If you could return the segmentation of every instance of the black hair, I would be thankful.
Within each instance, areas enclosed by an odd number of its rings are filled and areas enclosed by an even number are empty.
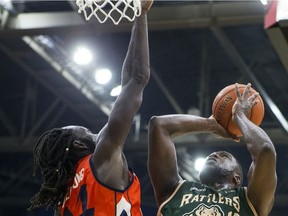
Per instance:
[[[34,195],[31,200],[31,206],[27,209],[30,211],[36,208],[45,207],[46,209],[51,208],[56,208],[63,203],[63,200],[66,194],[67,188],[72,185],[72,180],[75,173],[75,168],[76,161],[66,160],[70,150],[70,147],[74,140],[74,137],[71,130],[60,128],[56,128],[46,132],[40,137],[33,150],[34,162],[33,176],[35,176],[38,167],[40,168],[42,176],[42,183],[39,192]]]

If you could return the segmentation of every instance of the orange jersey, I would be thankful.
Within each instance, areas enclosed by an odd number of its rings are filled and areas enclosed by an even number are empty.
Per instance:
[[[82,159],[77,167],[73,185],[69,188],[66,196],[64,199],[63,204],[59,208],[61,215],[66,216],[142,216],[140,205],[141,204],[140,187],[140,183],[137,177],[134,173],[130,172],[131,176],[131,180],[130,183],[125,190],[120,190],[114,189],[100,182],[94,174],[93,172],[94,166],[91,155]]]

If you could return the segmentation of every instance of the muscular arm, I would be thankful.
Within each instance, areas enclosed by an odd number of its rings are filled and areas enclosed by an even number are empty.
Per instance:
[[[175,137],[191,133],[214,133],[226,138],[232,138],[216,121],[213,117],[206,118],[190,115],[179,115],[169,115],[156,117],[155,115],[150,121],[149,126],[148,162],[148,169],[154,190],[155,195],[158,206],[170,196],[176,188],[181,178],[179,175],[175,148],[173,140]]]
[[[122,151],[134,117],[138,110],[142,102],[142,96],[144,88],[148,81],[150,75],[149,62],[148,35],[146,10],[142,10],[142,15],[135,20],[132,30],[131,37],[126,57],[123,64],[122,73],[122,91],[116,100],[111,112],[107,123],[100,132],[97,139],[97,145],[93,156],[93,160],[95,165],[98,178],[103,182],[119,189],[123,189],[128,185],[127,164]]]
[[[233,107],[234,111],[234,120],[240,129],[242,133],[247,146],[247,148],[250,153],[252,158],[252,162],[248,174],[248,189],[247,187],[248,196],[254,206],[256,210],[259,215],[268,215],[273,205],[277,181],[276,170],[276,154],[274,146],[267,134],[261,128],[257,126],[247,119],[245,114],[245,110],[249,108],[249,102],[253,107],[253,102],[248,101],[248,105],[245,103],[245,99],[239,93],[238,100]]]

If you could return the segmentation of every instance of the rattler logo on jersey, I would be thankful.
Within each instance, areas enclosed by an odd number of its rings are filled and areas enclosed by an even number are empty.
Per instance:
[[[208,206],[204,204],[200,204],[192,211],[188,213],[183,214],[182,216],[224,216],[224,214],[220,207],[216,205]]]

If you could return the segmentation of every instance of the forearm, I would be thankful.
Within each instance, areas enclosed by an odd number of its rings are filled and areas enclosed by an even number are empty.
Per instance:
[[[143,93],[144,88],[148,82],[149,78],[149,62],[147,28],[147,20],[145,10],[141,16],[134,21],[134,25],[132,29],[130,41],[127,53],[125,60],[123,64],[122,75],[122,89],[120,94],[117,98],[112,109],[108,119],[108,123],[104,134],[103,137],[109,137],[108,142],[111,142],[113,146],[121,146],[122,147],[131,127],[132,122],[135,115],[138,111],[140,106],[141,106]]]
[[[276,153],[275,148],[272,142],[264,130],[263,130],[248,119],[245,114],[251,112],[251,108],[257,103],[254,101],[258,94],[254,94],[250,96],[246,93],[249,89],[250,85],[248,84],[242,95],[241,95],[236,85],[236,90],[238,98],[235,103],[232,109],[233,119],[241,131],[246,144],[247,148],[250,153],[252,158],[252,162],[247,175],[248,179],[247,193],[250,200],[259,215],[268,215],[271,209],[270,207],[273,203],[277,182],[276,165]]]
[[[244,139],[248,149],[254,158],[255,157],[263,150],[270,150],[274,152],[275,151],[274,146],[268,135],[267,135],[265,131],[253,123],[246,117],[244,113],[239,113],[234,115],[234,120],[242,133]]]
[[[173,115],[167,115],[155,117],[158,125],[164,130],[172,137],[182,136],[183,135],[193,133],[213,133],[214,131],[214,124],[213,119],[200,117],[198,116],[183,114],[177,114]]]
[[[132,30],[131,35],[130,41],[125,59],[123,64],[122,73],[122,86],[126,84],[132,77],[141,83],[147,82],[149,78],[149,52],[148,35],[147,12],[143,10],[141,15],[135,19]]]

